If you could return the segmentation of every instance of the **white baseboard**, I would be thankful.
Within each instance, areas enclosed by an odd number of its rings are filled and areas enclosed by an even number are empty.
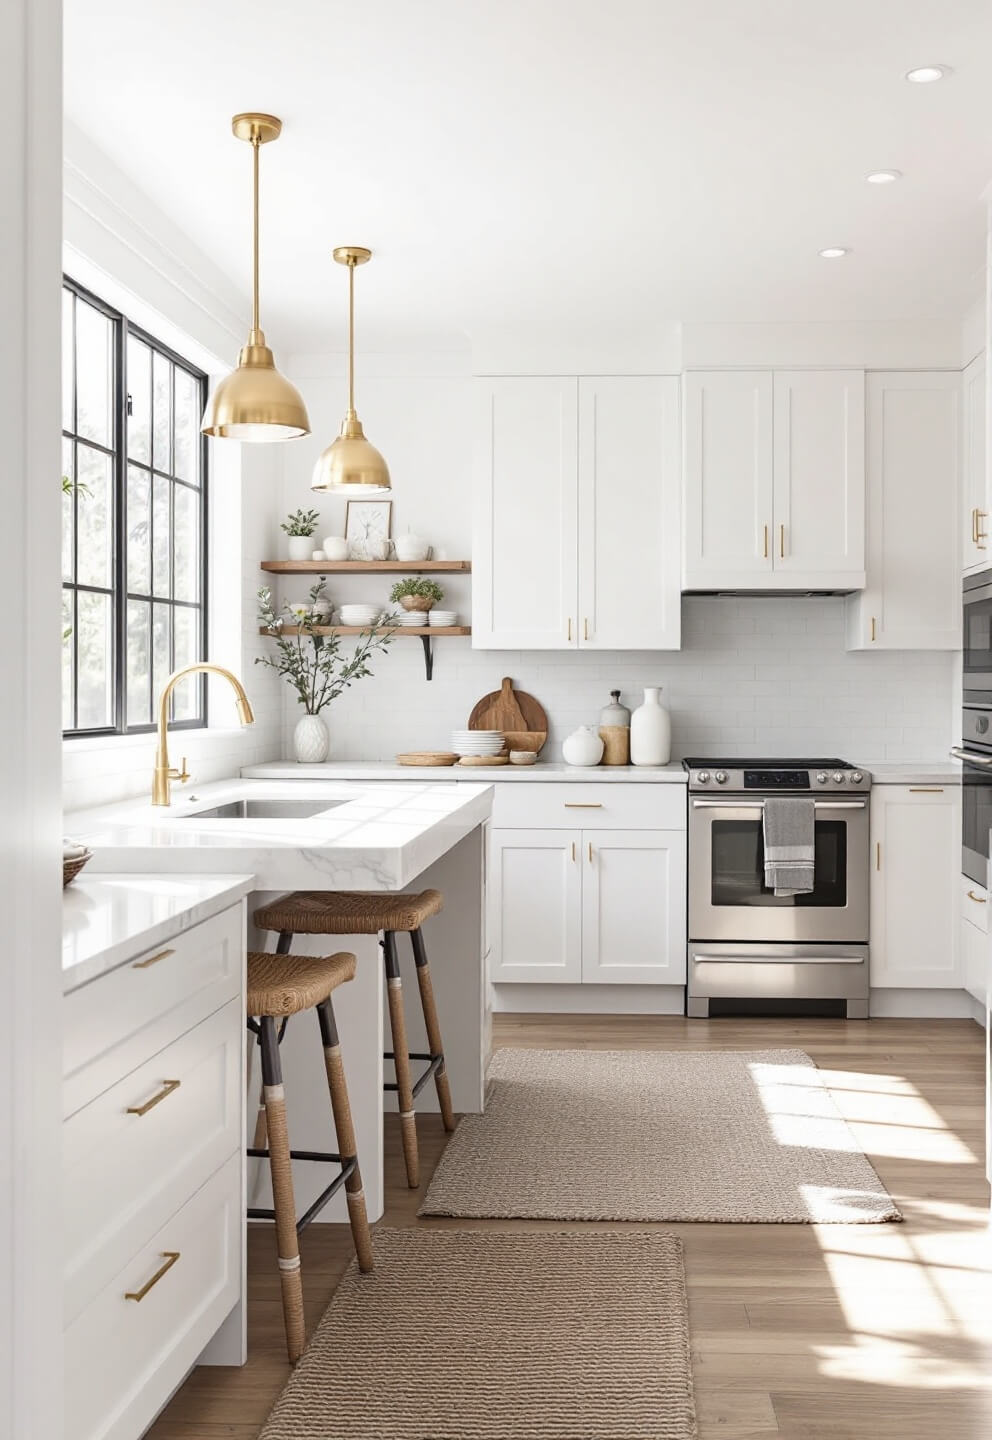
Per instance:
[[[871,990],[869,1005],[871,1017],[896,1018],[973,1019],[984,1027],[985,1018],[983,1009],[964,989],[921,989],[884,988]]]
[[[681,985],[570,985],[523,983],[511,984],[505,983],[492,985],[493,1012],[511,1013],[624,1015],[629,1014],[683,1015],[685,987]]]

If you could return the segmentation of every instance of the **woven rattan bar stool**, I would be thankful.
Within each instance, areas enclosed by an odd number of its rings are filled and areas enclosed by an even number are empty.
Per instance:
[[[304,1349],[305,1333],[302,1281],[298,1236],[341,1186],[345,1185],[349,1218],[360,1270],[367,1272],[373,1268],[372,1249],[354,1131],[331,994],[339,986],[355,978],[356,955],[343,952],[323,958],[252,952],[247,956],[247,1026],[258,1036],[261,1051],[262,1093],[269,1147],[249,1147],[248,1155],[269,1159],[274,1209],[248,1208],[249,1219],[274,1219],[288,1354],[294,1364]],[[276,1021],[309,1009],[317,1012],[339,1154],[290,1149]],[[297,1221],[291,1160],[339,1163],[340,1172]]]
[[[440,912],[444,903],[440,891],[429,889],[418,894],[345,892],[295,892],[254,912],[254,922],[259,928],[279,932],[279,951],[288,951],[294,934],[327,935],[382,935],[389,1013],[393,1047],[385,1057],[394,1060],[396,1079],[383,1087],[398,1092],[402,1142],[408,1183],[412,1189],[419,1184],[419,1157],[414,1106],[415,1098],[433,1075],[444,1128],[450,1132],[455,1127],[439,1021],[434,996],[427,953],[421,927],[424,921]],[[429,1049],[428,1053],[409,1052],[396,941],[398,931],[410,934]],[[417,1081],[412,1080],[411,1061],[427,1062]]]

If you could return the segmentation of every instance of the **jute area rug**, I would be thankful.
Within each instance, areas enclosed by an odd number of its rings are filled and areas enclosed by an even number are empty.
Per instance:
[[[681,1244],[670,1233],[489,1232],[413,1229],[375,1231],[375,1272],[362,1276],[353,1262],[262,1432],[261,1440],[582,1440],[694,1440],[695,1428]]]
[[[833,1102],[814,1063],[804,1051],[687,1052],[502,1049],[493,1057],[485,1114],[463,1117],[435,1172],[420,1213],[460,1217],[764,1223],[875,1223],[902,1218]]]

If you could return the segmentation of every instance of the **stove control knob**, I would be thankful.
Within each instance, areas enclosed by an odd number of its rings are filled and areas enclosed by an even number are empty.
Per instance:
[[[697,777],[698,782],[705,784],[709,781],[710,775],[708,771],[703,770],[703,771],[698,772]]]
[[[816,776],[816,783],[822,785],[828,783],[828,777],[826,773],[822,772],[818,772]]]
[[[717,771],[714,776],[714,778],[717,784],[722,784],[726,783],[728,776],[726,772],[722,771]]]
[[[843,784],[845,779],[844,773],[838,771],[833,774],[832,778],[835,784]]]
[[[850,782],[853,784],[860,784],[863,780],[863,776],[861,772],[854,771],[850,775]]]

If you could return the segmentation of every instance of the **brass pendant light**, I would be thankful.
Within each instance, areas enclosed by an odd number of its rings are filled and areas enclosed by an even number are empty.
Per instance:
[[[336,262],[349,268],[349,326],[348,409],[337,438],[321,454],[314,468],[311,484],[312,490],[345,493],[355,498],[383,494],[392,491],[389,470],[382,455],[366,438],[354,405],[354,279],[355,267],[371,259],[372,252],[363,246],[336,247],[332,255]]]
[[[234,136],[251,144],[253,160],[253,276],[251,328],[247,343],[240,351],[236,369],[218,384],[208,400],[201,424],[201,431],[208,436],[230,438],[246,442],[268,442],[296,438],[311,432],[305,404],[297,389],[276,369],[272,352],[259,325],[259,150],[262,145],[279,137],[283,123],[277,117],[259,113],[243,113],[232,118]]]

